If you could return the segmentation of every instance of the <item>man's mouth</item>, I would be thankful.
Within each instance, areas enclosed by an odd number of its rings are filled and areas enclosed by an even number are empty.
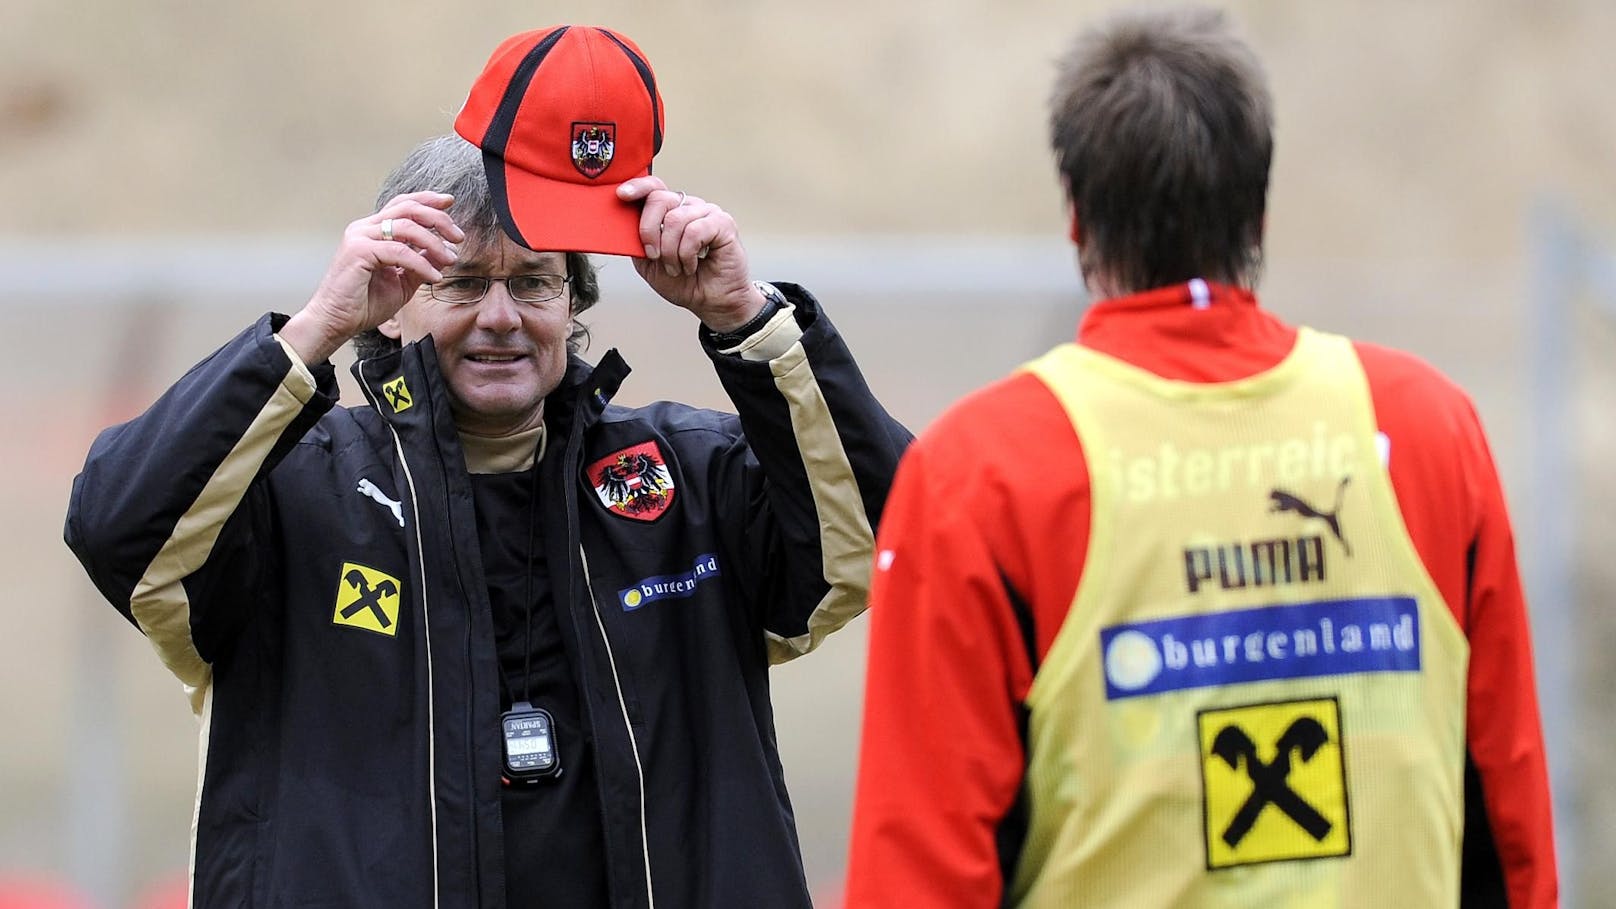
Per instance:
[[[522,358],[522,355],[516,354],[468,354],[467,359],[477,363],[492,364],[504,364],[514,362]]]

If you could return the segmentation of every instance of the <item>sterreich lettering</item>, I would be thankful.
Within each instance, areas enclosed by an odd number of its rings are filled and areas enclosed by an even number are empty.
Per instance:
[[[1245,488],[1269,488],[1274,483],[1294,484],[1309,478],[1342,476],[1354,472],[1360,453],[1355,436],[1344,432],[1332,433],[1324,421],[1316,421],[1309,435],[1253,443],[1216,447],[1185,447],[1163,442],[1151,453],[1126,453],[1115,449],[1109,454],[1116,494],[1126,501],[1139,504],[1157,501],[1169,501],[1207,496]]]

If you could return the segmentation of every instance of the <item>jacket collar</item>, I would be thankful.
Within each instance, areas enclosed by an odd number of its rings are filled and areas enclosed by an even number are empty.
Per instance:
[[[1097,302],[1086,312],[1078,331],[1077,343],[1163,377],[1183,381],[1206,382],[1232,381],[1267,370],[1286,358],[1295,343],[1296,330],[1261,307],[1250,290],[1204,281],[1193,281]]]
[[[457,436],[446,386],[440,372],[433,339],[428,336],[388,354],[355,362],[351,371],[364,390],[370,406],[398,430],[432,431]],[[615,347],[604,354],[598,364],[592,365],[573,353],[560,383],[546,398],[546,419],[558,437],[594,424],[631,370]]]

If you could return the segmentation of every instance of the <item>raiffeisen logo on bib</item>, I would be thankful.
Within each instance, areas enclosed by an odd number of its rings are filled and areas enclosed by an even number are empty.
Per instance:
[[[1335,600],[1194,615],[1106,627],[1100,633],[1108,701],[1185,689],[1278,679],[1380,672],[1417,672],[1421,669],[1419,616],[1416,601],[1408,596]]]

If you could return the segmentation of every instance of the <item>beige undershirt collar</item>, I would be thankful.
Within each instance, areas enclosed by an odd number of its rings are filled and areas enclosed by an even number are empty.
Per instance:
[[[468,471],[472,474],[491,474],[510,473],[528,469],[538,460],[542,460],[547,438],[545,425],[541,422],[538,427],[508,436],[488,437],[459,433]]]

